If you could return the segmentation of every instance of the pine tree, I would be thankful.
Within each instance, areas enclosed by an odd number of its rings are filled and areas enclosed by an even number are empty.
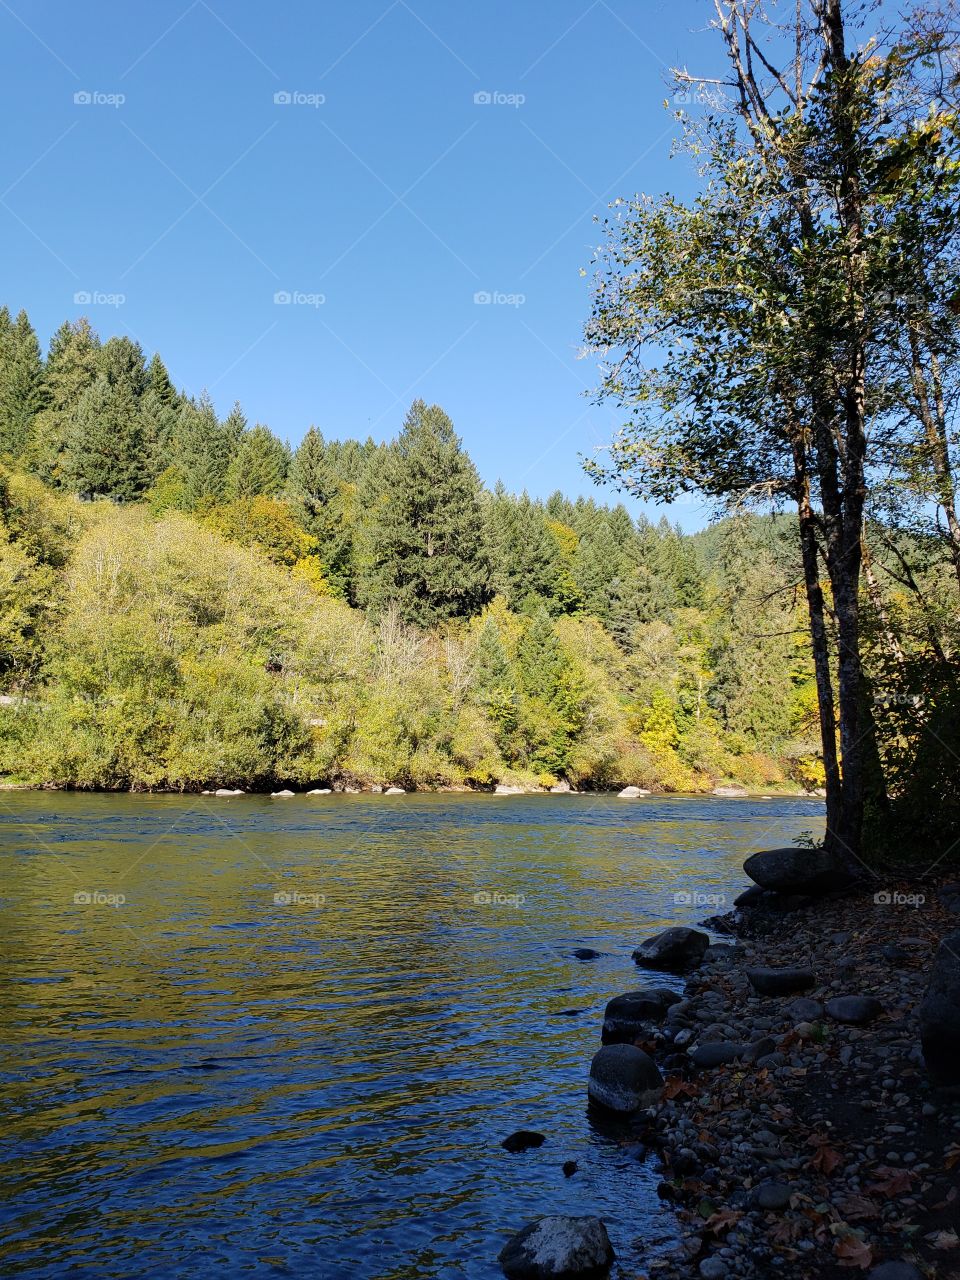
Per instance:
[[[287,491],[300,520],[309,533],[317,539],[319,555],[326,580],[344,597],[350,596],[354,514],[351,506],[356,486],[338,476],[331,461],[329,449],[317,427],[311,426],[293,455],[288,476]]]
[[[97,363],[98,371],[105,374],[111,386],[123,383],[131,395],[138,400],[148,387],[148,376],[142,349],[138,343],[126,337],[112,337],[100,348]]]
[[[107,373],[101,373],[92,387],[84,393],[71,416],[67,432],[66,471],[68,482],[73,491],[84,497],[104,496],[119,501],[132,501],[140,497],[145,487],[146,462],[142,426],[138,405],[127,382],[121,379],[111,385]]]
[[[202,510],[222,500],[225,494],[227,474],[235,451],[232,440],[220,424],[209,396],[204,391],[198,402],[189,401],[184,404],[173,432],[170,461],[181,481],[179,504],[187,511]]]
[[[147,367],[146,374],[147,387],[145,393],[152,393],[156,398],[156,402],[174,414],[178,412],[182,405],[183,397],[176,391],[165,365],[158,353],[154,353]]]
[[[258,424],[242,436],[226,475],[225,494],[230,499],[276,496],[284,486],[290,461],[289,448],[264,425]],[[228,417],[223,426],[224,435],[232,434],[232,425]]]
[[[33,433],[24,458],[25,465],[50,484],[59,487],[66,485],[64,450],[70,418],[85,391],[93,385],[97,377],[100,341],[86,318],[82,317],[75,322],[65,322],[56,332],[51,340],[44,371],[46,406],[35,420]]]
[[[394,603],[403,619],[425,627],[452,617],[468,617],[479,611],[489,594],[490,570],[486,547],[479,478],[443,410],[419,400],[412,405],[398,441],[385,456],[379,481],[383,499],[370,515],[367,531],[369,560],[363,586],[365,602],[378,611]]]
[[[562,564],[558,545],[549,531],[543,510],[524,493],[517,497],[508,494],[499,482],[487,507],[487,515],[494,590],[505,597],[511,608],[519,612],[532,613],[543,604],[554,616],[563,610],[561,583]]]
[[[44,387],[43,368],[38,340],[26,312],[22,310],[11,324],[8,310],[4,307],[0,312],[0,453],[17,459],[27,447],[36,416],[44,406]]]

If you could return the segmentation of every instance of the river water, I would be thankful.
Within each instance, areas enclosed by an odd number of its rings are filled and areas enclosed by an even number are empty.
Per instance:
[[[3,1275],[41,1277],[295,1276],[400,1279],[499,1276],[496,1256],[506,1237],[543,1212],[597,1213],[607,1221],[625,1278],[674,1240],[674,1219],[655,1196],[656,1173],[587,1113],[585,1081],[607,999],[643,983],[629,955],[638,941],[670,923],[692,923],[724,909],[746,884],[741,868],[747,854],[823,828],[822,806],[807,800],[454,795],[205,798],[8,793],[0,797],[3,978],[0,1166]],[[510,1155],[498,1144],[521,1126],[548,1135],[541,1149]],[[586,963],[570,954],[583,945],[605,954]],[[565,1179],[563,1161],[577,1160],[579,1172]]]

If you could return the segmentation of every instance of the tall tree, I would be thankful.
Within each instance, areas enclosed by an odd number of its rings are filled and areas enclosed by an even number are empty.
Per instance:
[[[424,626],[455,617],[468,617],[479,611],[489,594],[490,569],[486,546],[479,477],[443,409],[418,400],[411,407],[398,440],[386,455],[379,481],[383,499],[371,513],[368,534],[369,557],[364,584],[365,602],[377,611],[393,603],[405,620]]]
[[[870,480],[867,424],[881,397],[882,371],[878,366],[885,322],[878,298],[902,295],[905,283],[895,246],[897,213],[915,182],[917,158],[939,150],[941,181],[956,181],[955,136],[933,115],[896,115],[887,106],[910,61],[854,47],[842,0],[799,0],[791,39],[779,45],[791,64],[778,67],[762,11],[750,0],[715,0],[716,22],[729,58],[732,115],[711,115],[702,126],[687,125],[690,140],[705,160],[710,182],[695,203],[637,201],[610,225],[610,242],[602,251],[590,339],[618,353],[605,372],[604,392],[631,407],[632,421],[613,446],[614,472],[628,476],[646,496],[665,499],[694,489],[728,504],[795,503],[816,673],[827,793],[827,846],[854,865],[860,858],[869,716],[863,697],[859,607],[862,524]],[[820,564],[825,565],[836,632],[835,666]],[[654,368],[648,358],[655,347],[666,355]]]
[[[139,408],[128,382],[122,378],[112,384],[106,373],[101,373],[92,387],[83,394],[70,419],[67,436],[67,476],[70,487],[81,496],[89,498],[101,496],[120,501],[132,501],[139,498],[146,486],[148,463]]]
[[[25,311],[21,310],[12,323],[6,307],[0,309],[0,453],[18,459],[27,446],[36,416],[44,406],[44,381],[40,347],[34,330]]]
[[[227,498],[275,497],[285,484],[290,462],[290,449],[264,425],[258,423],[253,429],[244,433],[240,439],[226,475],[225,489]],[[230,418],[224,422],[224,432],[230,434]]]

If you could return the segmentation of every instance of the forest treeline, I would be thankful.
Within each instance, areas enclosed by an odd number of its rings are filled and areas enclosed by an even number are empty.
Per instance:
[[[544,502],[484,486],[443,410],[417,400],[392,444],[329,440],[312,426],[295,450],[235,408],[221,420],[206,395],[196,400],[176,390],[163,362],[124,336],[101,341],[85,319],[62,325],[44,356],[28,316],[0,310],[0,679],[0,767],[12,780],[86,787],[182,788],[310,782],[488,786],[498,782],[698,789],[724,782],[812,789],[823,781],[817,757],[815,701],[787,520],[730,519],[694,537],[591,500],[554,495]]]

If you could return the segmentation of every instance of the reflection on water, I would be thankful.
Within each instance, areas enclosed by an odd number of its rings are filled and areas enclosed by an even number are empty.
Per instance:
[[[0,799],[3,975],[2,1169],[3,1273],[47,1277],[195,1276],[219,1266],[226,1274],[328,1277],[490,1277],[505,1236],[543,1212],[597,1213],[607,1221],[626,1276],[634,1274],[641,1244],[670,1243],[674,1221],[654,1195],[655,1173],[587,1119],[585,1077],[607,998],[638,985],[630,951],[642,937],[671,922],[692,923],[743,888],[742,859],[751,851],[822,826],[822,810],[813,802],[698,799],[622,801],[609,797],[400,796],[277,799],[10,794]],[[538,1150],[510,1156],[498,1143],[518,1127],[540,1129],[549,1140]],[[570,957],[583,944],[605,953],[589,964]],[[560,1166],[570,1158],[580,1171],[566,1180]]]

